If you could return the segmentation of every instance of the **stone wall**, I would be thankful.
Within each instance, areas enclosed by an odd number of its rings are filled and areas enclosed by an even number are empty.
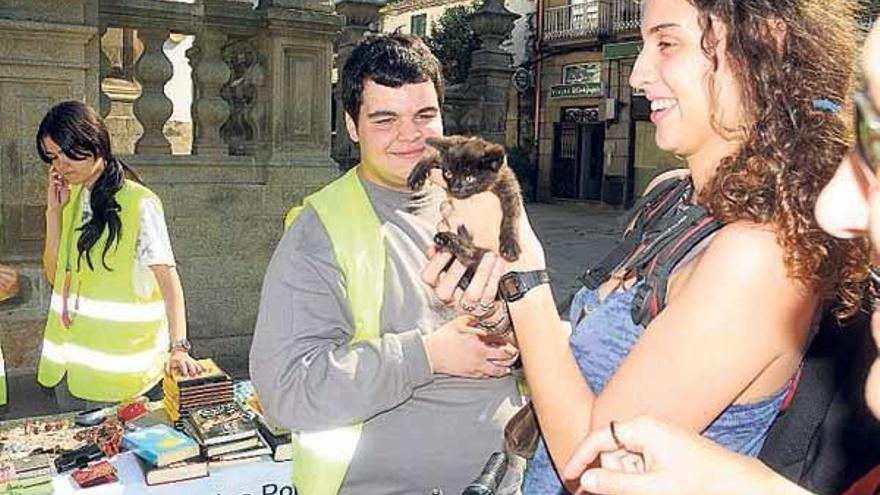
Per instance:
[[[48,303],[49,288],[40,265],[45,224],[44,218],[46,167],[35,153],[34,138],[40,119],[53,104],[72,98],[83,99],[92,106],[98,104],[98,66],[91,61],[97,60],[97,1],[34,0],[29,2],[0,0],[0,160],[0,261],[18,267],[22,277],[22,292],[17,298],[0,304],[0,335],[7,368],[11,374],[32,369],[37,362]]]
[[[289,208],[299,203],[304,196],[330,181],[337,175],[335,167],[262,167],[250,159],[214,161],[191,157],[175,157],[173,165],[153,158],[131,157],[130,161],[162,200],[187,304],[188,331],[197,357],[212,356],[227,369],[237,372],[246,371],[248,350],[258,307],[260,290],[266,266],[283,231],[283,218]]]

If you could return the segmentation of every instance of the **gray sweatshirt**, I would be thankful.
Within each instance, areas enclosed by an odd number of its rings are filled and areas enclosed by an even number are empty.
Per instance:
[[[381,321],[381,341],[349,345],[353,332],[352,315],[344,294],[344,282],[326,231],[313,209],[306,208],[285,233],[272,258],[264,280],[259,314],[250,355],[251,377],[268,417],[296,431],[319,431],[364,421],[363,432],[340,494],[429,494],[438,487],[447,495],[459,493],[478,474],[489,454],[502,448],[504,424],[520,404],[514,378],[468,379],[432,374],[422,338],[454,317],[454,312],[435,297],[419,278],[438,221],[443,192],[435,188],[420,197],[383,188],[361,179],[381,224],[388,253]]]

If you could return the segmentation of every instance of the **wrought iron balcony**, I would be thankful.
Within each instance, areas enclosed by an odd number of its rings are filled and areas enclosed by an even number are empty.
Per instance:
[[[545,8],[543,41],[548,42],[587,40],[609,35],[638,32],[641,24],[641,8],[632,0],[585,0],[578,3],[573,3],[566,6]]]

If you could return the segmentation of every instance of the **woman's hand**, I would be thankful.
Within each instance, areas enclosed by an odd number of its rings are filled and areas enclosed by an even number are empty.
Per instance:
[[[751,493],[806,494],[797,487],[786,483],[755,459],[737,455],[700,436],[652,419],[645,417],[615,424],[615,434],[607,427],[593,432],[586,437],[562,471],[564,480],[574,480],[573,486],[581,479],[578,494],[621,495],[719,495]],[[601,455],[602,468],[592,466]]]
[[[183,349],[173,349],[165,366],[166,373],[171,374],[175,368],[182,376],[198,376],[203,370],[202,366]]]
[[[62,210],[69,200],[70,194],[70,185],[64,180],[63,175],[51,165],[48,170],[48,178],[46,204],[47,204],[47,212],[58,213]]]

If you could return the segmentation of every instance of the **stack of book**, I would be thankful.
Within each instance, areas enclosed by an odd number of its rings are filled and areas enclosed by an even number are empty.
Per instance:
[[[192,410],[182,421],[185,431],[199,443],[202,454],[212,467],[258,459],[261,455],[270,455],[272,452],[260,435],[254,422],[236,402],[229,403]]]
[[[123,447],[131,451],[141,460],[145,470],[145,480],[148,485],[152,485],[207,476],[208,474],[206,461],[200,457],[200,449],[198,444],[190,437],[164,424],[158,424],[140,428],[133,431],[125,433],[123,437]]]
[[[171,375],[166,375],[163,381],[164,403],[166,411],[172,422],[186,416],[195,409],[233,402],[233,391],[231,377],[216,365],[212,359],[202,359],[197,362],[202,366],[203,372],[196,376],[192,377],[182,375],[175,369]]]
[[[291,460],[293,448],[291,430],[275,424],[266,418],[262,410],[251,382],[246,380],[237,382],[234,386],[235,399],[254,422],[260,435],[272,452],[272,458],[277,462]]]
[[[12,461],[0,465],[0,494],[23,494],[34,495],[51,494],[53,490],[51,480],[52,471],[50,458],[45,454],[38,454]]]

